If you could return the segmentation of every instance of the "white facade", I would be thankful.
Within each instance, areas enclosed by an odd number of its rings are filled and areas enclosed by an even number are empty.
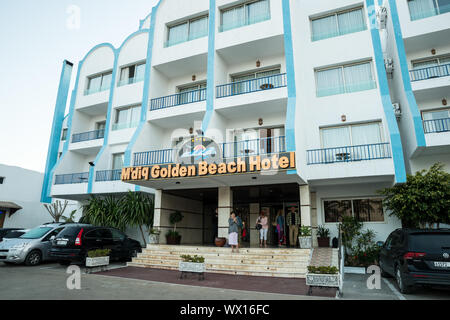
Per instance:
[[[336,237],[336,224],[330,212],[334,210],[364,215],[365,227],[376,231],[380,241],[402,224],[386,212],[374,219],[359,206],[377,202],[377,190],[407,181],[406,175],[441,161],[450,169],[448,121],[446,132],[424,134],[420,111],[441,109],[443,99],[449,96],[449,75],[421,81],[405,79],[416,60],[428,58],[432,47],[441,58],[450,54],[450,21],[448,12],[411,22],[407,0],[398,1],[392,13],[394,1],[352,0],[317,1],[303,0],[267,0],[259,1],[201,0],[194,1],[162,0],[141,23],[139,30],[124,41],[119,49],[105,43],[93,48],[80,63],[69,114],[62,126],[68,129],[67,140],[60,145],[61,158],[46,176],[50,197],[83,201],[92,195],[121,194],[129,190],[156,194],[155,226],[168,230],[168,213],[175,210],[185,211],[186,218],[181,227],[185,241],[192,243],[200,241],[195,231],[206,222],[197,220],[201,212],[201,201],[164,193],[170,191],[218,188],[219,235],[225,233],[226,216],[236,203],[230,190],[238,187],[294,184],[298,186],[297,198],[303,221],[314,227],[326,225]],[[292,152],[296,154],[296,169],[272,174],[227,175],[186,179],[162,179],[130,183],[120,182],[120,168],[174,163],[179,140],[202,134],[218,143],[226,159],[230,150],[242,157]],[[249,203],[251,220],[263,204]],[[393,103],[400,103],[402,117],[397,121]],[[393,60],[394,73],[386,72],[385,61]],[[118,167],[117,160],[123,153],[123,165]],[[242,141],[256,141],[244,147]],[[338,207],[351,203],[351,209]]]

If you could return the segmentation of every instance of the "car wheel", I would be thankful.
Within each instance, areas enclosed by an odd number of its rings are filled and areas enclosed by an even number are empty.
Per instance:
[[[396,268],[395,275],[396,281],[399,289],[402,294],[408,294],[412,292],[412,288],[404,283],[403,274],[398,266]]]
[[[27,256],[25,260],[25,265],[30,266],[36,266],[40,264],[42,260],[42,254],[37,250],[33,250],[35,251],[31,251]]]

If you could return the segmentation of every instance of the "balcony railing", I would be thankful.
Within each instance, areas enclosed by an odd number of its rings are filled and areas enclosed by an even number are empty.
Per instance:
[[[169,164],[175,162],[173,157],[175,154],[175,149],[166,149],[164,150],[158,150],[146,152],[136,153],[134,155],[134,166],[142,166],[158,164]]]
[[[348,146],[332,148],[309,150],[307,152],[307,165],[338,163],[341,162],[352,162],[368,160],[372,160],[392,158],[391,151],[389,143],[378,143],[380,144],[375,144],[352,146]]]
[[[377,81],[374,80],[370,81],[343,85],[335,87],[317,88],[317,97],[322,97],[335,95],[362,91],[374,89],[376,88],[376,82]]]
[[[150,105],[150,111],[153,111],[171,107],[187,104],[198,102],[206,100],[206,94],[207,92],[205,87],[201,89],[172,95],[169,96],[152,99]]]
[[[255,156],[286,152],[285,136],[281,136],[277,137],[274,137],[249,140],[226,143],[222,143],[222,150],[223,158],[226,159],[241,157]]]
[[[340,28],[339,30],[319,33],[313,33],[312,36],[312,41],[317,41],[335,37],[345,35],[362,31],[366,30],[367,28],[365,24],[356,24],[356,25],[345,28]]]
[[[121,179],[121,174],[122,170],[120,169],[116,169],[118,170],[113,170],[97,171],[96,174],[96,180],[97,182],[116,181],[120,181]]]
[[[76,184],[87,183],[89,179],[89,175],[88,171],[83,173],[68,174],[62,175],[56,175],[55,178],[55,185],[74,184]]]
[[[223,143],[221,146],[223,157],[225,159],[231,159],[239,157],[243,158],[250,156],[267,155],[269,154],[286,152],[285,136],[281,136],[277,137],[265,138],[241,141],[237,142]],[[134,153],[134,166],[144,166],[160,164],[169,164],[175,161],[174,157],[177,151],[176,149],[166,149],[162,150],[158,150],[138,153]]]
[[[427,120],[423,121],[424,128],[424,132],[427,133],[435,133],[450,132],[450,118],[442,118],[444,119]]]
[[[414,21],[442,14],[450,12],[450,4],[441,4],[439,1],[437,6],[433,3],[431,4],[432,8],[428,10],[429,6],[428,5],[428,0],[425,6],[420,6],[420,2],[419,1],[415,1],[416,3],[419,2],[419,6],[413,7],[409,4],[410,9],[411,21]]]
[[[287,86],[287,77],[285,73],[284,74],[280,74],[268,76],[260,78],[242,81],[230,83],[228,84],[217,86],[217,98],[222,98],[237,95],[250,93],[259,91],[263,91]]]
[[[171,39],[164,43],[164,47],[169,47],[173,46],[186,42],[194,40],[208,36],[208,29],[203,29],[205,30],[199,30],[198,32],[194,33],[190,33],[189,36],[183,39]]]
[[[249,25],[255,24],[261,22],[266,21],[271,19],[270,12],[267,12],[260,15],[252,17],[244,18],[246,17],[239,18],[222,24],[219,28],[219,32],[223,32],[234,29]]]
[[[85,141],[89,141],[93,140],[102,139],[104,138],[105,130],[103,129],[99,130],[97,130],[83,133],[75,134],[72,137],[72,143],[76,143]]]
[[[144,77],[140,76],[141,77],[136,77],[120,80],[118,83],[118,87],[129,85],[140,82],[144,80]]]
[[[110,89],[110,85],[106,86],[105,86],[97,88],[93,88],[87,89],[84,91],[84,95],[89,95],[105,91],[108,91]]]
[[[132,123],[117,123],[113,124],[112,129],[112,131],[125,130],[123,129],[137,128],[139,124],[139,122],[136,122]]]
[[[450,76],[450,64],[445,64],[443,65],[430,67],[418,69],[411,70],[410,73],[411,81],[417,81],[443,77]]]

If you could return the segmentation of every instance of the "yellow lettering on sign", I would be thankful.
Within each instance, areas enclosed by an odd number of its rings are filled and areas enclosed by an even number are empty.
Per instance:
[[[208,166],[207,162],[203,161],[198,164],[198,175],[201,176],[207,175],[208,171]]]
[[[223,163],[219,164],[218,170],[218,174],[226,174],[227,172],[227,167],[226,163]]]
[[[261,157],[259,156],[255,157],[257,158],[251,157],[249,159],[249,163],[250,169],[248,170],[253,171],[260,171],[261,169]]]
[[[151,175],[152,179],[158,179],[160,176],[160,166],[156,165],[152,167],[151,171]]]
[[[130,180],[131,176],[131,168],[123,168],[122,170],[121,179],[124,181],[126,181]]]
[[[142,178],[146,180],[150,179],[149,178],[150,171],[148,167],[144,167],[143,169],[142,167]]]

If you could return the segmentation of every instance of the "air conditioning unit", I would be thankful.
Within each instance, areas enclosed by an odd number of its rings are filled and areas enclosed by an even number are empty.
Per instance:
[[[387,15],[388,17],[387,8],[385,7],[380,7],[377,12],[377,17],[379,24],[380,29],[386,29],[387,21]]]
[[[385,61],[385,65],[386,71],[388,75],[392,76],[394,71],[394,64],[393,59],[389,58],[386,58]]]
[[[394,111],[395,114],[397,119],[400,119],[402,114],[401,108],[399,103],[393,103],[393,107]]]

